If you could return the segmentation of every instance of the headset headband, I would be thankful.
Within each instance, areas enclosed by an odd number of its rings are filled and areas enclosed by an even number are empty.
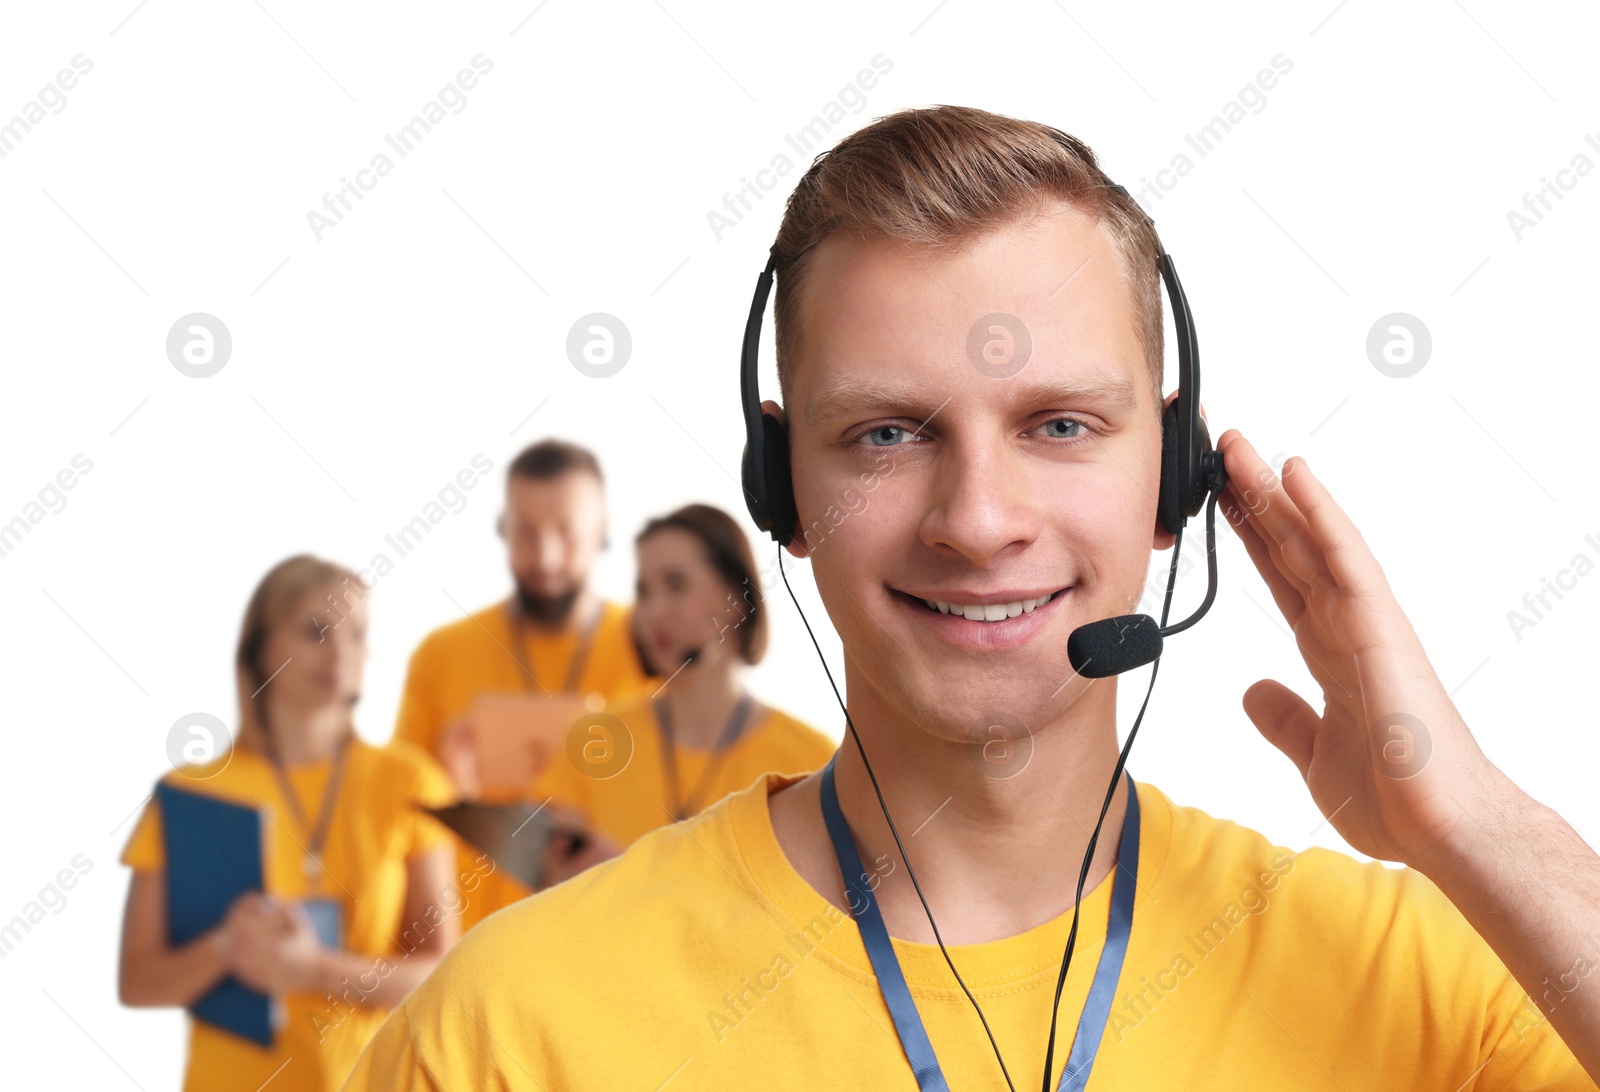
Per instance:
[[[1199,514],[1221,464],[1219,454],[1212,451],[1205,424],[1199,415],[1200,373],[1198,344],[1192,314],[1174,264],[1157,234],[1158,266],[1173,315],[1178,344],[1178,396],[1163,416],[1163,475],[1157,515],[1163,527],[1175,535],[1187,518]],[[746,439],[741,469],[747,507],[755,524],[781,545],[791,542],[798,516],[793,503],[786,429],[761,409],[757,372],[762,321],[772,286],[777,257],[775,244],[756,285],[742,344],[740,368],[740,392]],[[1153,227],[1153,220],[1120,184],[1109,186],[1130,201]]]

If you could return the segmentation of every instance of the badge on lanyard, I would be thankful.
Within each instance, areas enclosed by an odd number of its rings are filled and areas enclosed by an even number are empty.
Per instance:
[[[319,896],[299,900],[299,904],[309,919],[323,947],[335,951],[343,950],[345,946],[344,904],[336,898]]]

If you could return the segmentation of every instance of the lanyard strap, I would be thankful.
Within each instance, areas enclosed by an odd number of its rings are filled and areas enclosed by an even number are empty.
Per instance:
[[[667,757],[666,768],[674,806],[674,818],[680,822],[694,813],[695,803],[711,782],[711,777],[725,757],[728,749],[744,728],[753,706],[753,699],[749,691],[742,691],[740,699],[731,714],[700,777],[695,790],[686,802],[680,796],[677,755],[669,711],[665,698],[657,698],[652,703],[655,716],[660,726]]]
[[[1074,1038],[1071,1053],[1063,1070],[1058,1092],[1084,1092],[1113,1003],[1131,931],[1138,871],[1141,818],[1136,786],[1131,775],[1127,775],[1128,786],[1126,811],[1113,881],[1113,890],[1108,915],[1107,936]]]
[[[569,664],[562,690],[567,693],[576,691],[592,647],[596,633],[604,612],[604,602],[597,602],[595,609],[581,631]],[[527,620],[513,594],[507,606],[512,621],[514,656],[524,676],[524,691],[534,688],[542,690],[527,655]]]
[[[281,792],[297,822],[307,833],[304,864],[307,880],[312,881],[318,879],[322,868],[321,861],[322,851],[327,839],[344,771],[349,741],[348,735],[340,742],[332,764],[314,822],[309,819],[275,749],[271,750],[268,756]]]
[[[823,814],[846,887],[848,902],[902,1045],[922,1092],[949,1092],[947,1084],[904,977],[871,886],[840,807],[834,779],[834,758],[822,770],[821,793]],[[1060,1092],[1081,1092],[1086,1086],[1113,1002],[1131,929],[1139,850],[1140,813],[1135,783],[1128,776],[1128,800],[1115,872],[1106,941],[1058,1088]]]

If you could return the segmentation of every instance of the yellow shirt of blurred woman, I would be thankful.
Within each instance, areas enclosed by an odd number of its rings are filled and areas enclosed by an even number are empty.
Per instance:
[[[408,667],[394,738],[436,755],[444,726],[469,711],[481,693],[557,693],[565,681],[581,636],[576,622],[556,634],[525,627],[525,650],[534,679],[525,676],[515,654],[516,635],[507,599],[431,632],[415,649]],[[630,632],[630,609],[624,605],[602,601],[602,614],[576,684],[577,691],[601,694],[607,701],[631,696],[653,682],[640,663]],[[487,876],[461,921],[465,930],[490,913],[529,894],[527,887],[503,871]],[[458,865],[469,869],[480,854],[476,849],[458,840]]]
[[[823,766],[837,746],[818,730],[781,711],[760,705],[752,714],[752,721],[731,745],[716,754],[709,748],[675,747],[677,796],[668,769],[668,752],[651,697],[643,696],[610,706],[587,722],[588,737],[570,740],[567,752],[558,755],[537,784],[535,796],[577,810],[593,825],[624,847],[673,820],[680,805],[689,816],[746,786],[762,773],[805,774]]]
[[[191,1018],[184,1091],[255,1089],[270,1079],[273,1092],[337,1090],[387,1011],[359,1003],[362,995],[427,938],[446,915],[456,914],[477,885],[477,873],[465,875],[434,898],[434,906],[422,921],[403,922],[407,892],[407,862],[422,852],[451,842],[450,832],[420,809],[449,803],[455,791],[445,774],[423,753],[411,747],[376,747],[355,739],[348,745],[344,772],[327,833],[319,887],[311,886],[302,863],[308,832],[300,828],[293,806],[284,798],[270,761],[256,752],[238,747],[205,765],[186,767],[163,778],[174,787],[265,810],[264,891],[284,898],[327,897],[341,904],[347,950],[372,955],[372,973],[365,983],[353,980],[338,995],[290,994],[285,1000],[286,1019],[270,1049]],[[136,871],[161,873],[167,864],[159,803],[149,801],[120,859]],[[314,820],[332,767],[332,760],[285,767],[303,811]]]
[[[815,891],[790,865],[772,830],[767,795],[794,779],[770,774],[694,818],[647,835],[623,854],[498,914],[465,938],[382,1025],[346,1085],[347,1092],[573,1089],[916,1089],[854,920]],[[1541,1012],[1452,904],[1422,874],[1315,848],[1296,854],[1243,827],[1176,804],[1141,781],[1140,862],[1131,937],[1088,1088],[1154,1090],[1432,1090],[1577,1092],[1596,1088]],[[1013,937],[948,950],[977,998],[1018,1089],[1039,1088],[1053,992],[1072,916],[1072,910]],[[989,1041],[936,946],[893,940],[895,951],[950,1088],[962,1091],[1005,1087]],[[1112,878],[1085,894],[1075,955],[1063,992],[1052,1088],[1067,1061],[1082,1005],[1104,944]]]

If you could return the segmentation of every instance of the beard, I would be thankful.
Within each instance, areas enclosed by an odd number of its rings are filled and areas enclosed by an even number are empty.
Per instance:
[[[565,624],[571,614],[582,589],[576,586],[557,596],[549,596],[530,592],[518,582],[516,589],[516,597],[520,608],[527,617],[543,625],[554,626]]]

